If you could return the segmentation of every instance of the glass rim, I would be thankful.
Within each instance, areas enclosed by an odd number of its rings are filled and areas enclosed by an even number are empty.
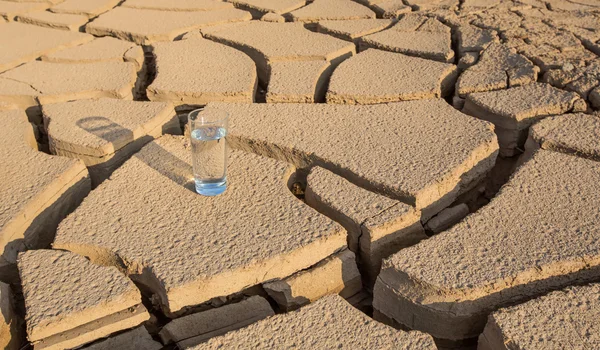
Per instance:
[[[202,107],[197,109],[193,110],[188,113],[188,122],[200,122],[203,124],[215,124],[227,121],[230,115],[227,111],[221,109],[215,108],[210,108]],[[203,112],[208,111],[212,111],[210,110],[225,114],[221,118],[213,120],[207,121],[209,120],[204,120],[192,119],[192,115],[196,114],[196,116]]]

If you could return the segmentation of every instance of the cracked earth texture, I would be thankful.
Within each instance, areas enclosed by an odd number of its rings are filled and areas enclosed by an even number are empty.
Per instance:
[[[270,349],[274,348],[355,349],[599,349],[600,341],[600,0],[0,0],[0,177],[0,349]],[[194,192],[187,112],[200,107],[228,111],[228,191],[217,197],[201,197]]]

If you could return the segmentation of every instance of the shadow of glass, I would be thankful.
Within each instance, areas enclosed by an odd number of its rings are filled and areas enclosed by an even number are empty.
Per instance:
[[[156,171],[178,184],[195,192],[193,178],[193,170],[192,165],[175,156],[156,143],[152,142],[145,146],[141,151],[132,156],[142,161]]]
[[[104,117],[100,116],[92,116],[81,119],[76,122],[76,125],[82,129],[109,142],[113,142],[119,139],[124,139],[128,143],[134,140],[133,132],[130,130]]]
[[[176,183],[190,190],[195,192],[193,178],[193,170],[192,165],[180,159],[156,143],[151,141],[139,151],[131,156],[140,160],[153,169]],[[96,116],[82,119],[76,124],[84,130],[90,133],[110,142],[118,137],[123,137],[123,135],[131,135],[127,138],[133,141],[133,133],[128,129],[104,117]]]

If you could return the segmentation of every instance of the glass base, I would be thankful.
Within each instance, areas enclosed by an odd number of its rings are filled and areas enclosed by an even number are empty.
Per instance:
[[[207,182],[199,180],[195,180],[195,189],[198,194],[206,196],[216,196],[226,191],[227,185],[226,180],[218,182]]]

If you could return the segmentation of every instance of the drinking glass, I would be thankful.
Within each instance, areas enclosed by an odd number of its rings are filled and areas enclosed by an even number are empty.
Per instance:
[[[225,136],[227,135],[228,121],[228,113],[224,111],[212,108],[204,108],[195,110],[189,113],[188,118],[190,130],[195,187],[196,193],[206,196],[215,196],[225,192],[227,185],[226,173],[227,163],[227,149]]]

